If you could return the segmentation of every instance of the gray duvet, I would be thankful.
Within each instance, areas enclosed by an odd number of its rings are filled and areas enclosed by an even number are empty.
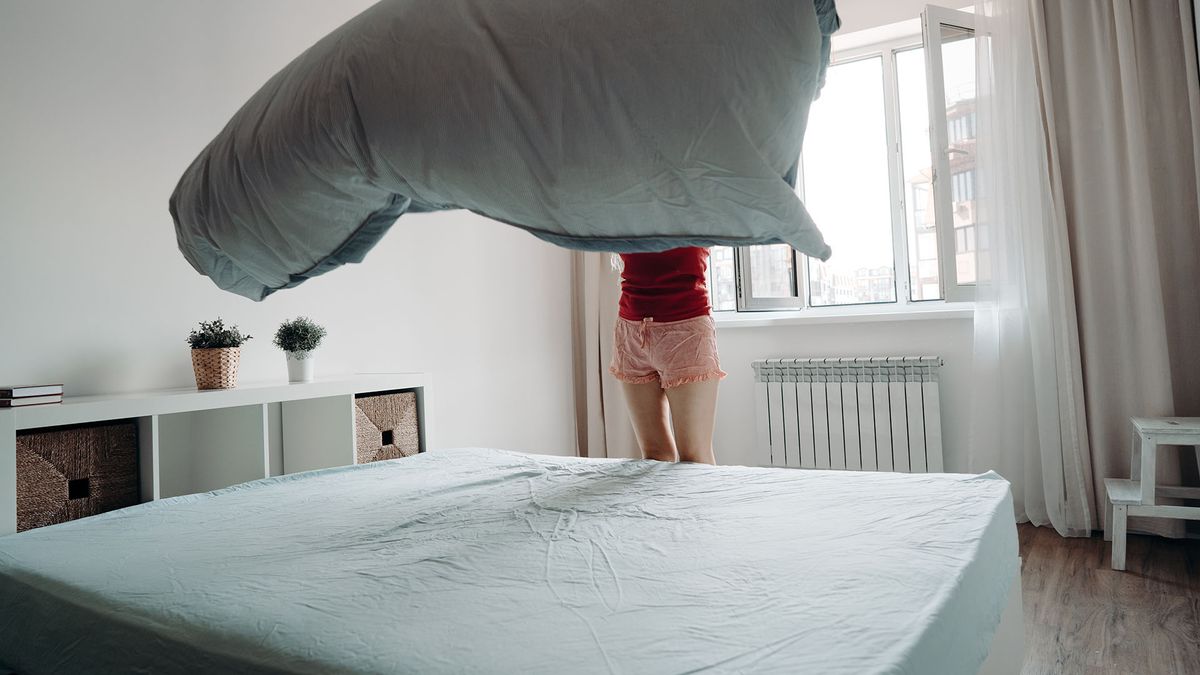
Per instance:
[[[463,208],[521,228],[546,241],[576,249],[627,252],[661,250],[688,245],[787,243],[804,253],[826,260],[831,252],[785,176],[793,172],[828,51],[827,35],[838,25],[832,0],[491,0],[383,0],[331,33],[276,74],[249,100],[185,172],[169,202],[181,250],[191,264],[221,287],[256,300],[348,262],[359,262],[399,216],[407,212]]]

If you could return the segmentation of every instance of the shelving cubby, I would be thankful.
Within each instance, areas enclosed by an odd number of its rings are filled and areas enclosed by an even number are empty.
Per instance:
[[[0,410],[0,535],[17,531],[17,437],[23,432],[129,419],[137,424],[140,493],[142,502],[213,490],[265,477],[352,464],[356,459],[355,395],[415,391],[421,450],[429,448],[428,377],[418,373],[350,375],[296,384],[277,383],[249,384],[227,390],[201,391],[191,388],[111,395],[68,397],[60,404]]]

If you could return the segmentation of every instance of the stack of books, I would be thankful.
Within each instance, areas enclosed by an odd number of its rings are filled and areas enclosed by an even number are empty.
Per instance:
[[[53,384],[51,385],[26,385],[6,386],[0,385],[0,408],[8,408],[38,405],[61,403],[63,398],[63,384]]]

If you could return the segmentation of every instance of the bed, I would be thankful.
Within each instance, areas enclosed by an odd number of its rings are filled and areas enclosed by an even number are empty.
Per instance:
[[[0,663],[20,673],[66,672],[592,673],[775,672],[800,673],[945,673],[1018,672],[1021,622],[1011,616],[1019,590],[1017,541],[1008,484],[995,475],[853,473],[535,456],[482,448],[432,452],[413,458],[271,478],[205,494],[174,498],[0,538]]]

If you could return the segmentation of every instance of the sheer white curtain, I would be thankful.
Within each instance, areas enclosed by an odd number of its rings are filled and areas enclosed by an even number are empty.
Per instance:
[[[990,0],[977,4],[978,124],[977,166],[979,222],[987,226],[986,248],[980,254],[979,268],[988,274],[978,283],[975,322],[975,356],[976,388],[973,399],[970,450],[973,470],[995,469],[1011,481],[1017,516],[1039,525],[1050,524],[1062,535],[1087,535],[1096,524],[1084,410],[1081,367],[1065,210],[1047,129],[1055,127],[1054,111],[1045,95],[1045,34],[1038,34],[1030,19],[1030,0]]]
[[[1018,511],[1037,524],[1050,523],[1062,534],[1083,534],[1100,527],[1096,507],[1104,499],[1103,478],[1129,476],[1131,415],[1200,415],[1200,266],[1199,154],[1200,98],[1190,0],[982,0],[976,6],[980,27],[980,126],[979,168],[981,221],[991,223],[991,281],[980,286],[976,322],[976,365],[980,378],[973,414],[973,467],[997,469],[1012,480]],[[1180,462],[1162,461],[1159,481],[1179,483]],[[1150,520],[1140,528],[1175,535],[1181,529]],[[1194,470],[1193,456],[1183,466]]]

